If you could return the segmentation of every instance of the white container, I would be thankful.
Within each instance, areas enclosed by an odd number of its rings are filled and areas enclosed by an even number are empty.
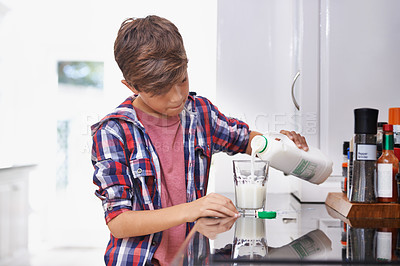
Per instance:
[[[251,148],[262,161],[269,161],[270,166],[278,170],[282,171],[286,174],[290,174],[315,184],[320,184],[328,178],[332,172],[332,168],[333,162],[322,153],[319,149],[312,147],[307,151],[300,149],[285,135],[278,133],[272,132],[267,134],[254,137],[251,143]]]

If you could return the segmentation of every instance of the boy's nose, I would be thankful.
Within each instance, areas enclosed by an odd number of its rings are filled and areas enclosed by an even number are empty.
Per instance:
[[[184,96],[183,92],[180,86],[173,85],[171,92],[171,96],[170,98],[171,102],[178,103],[182,101]]]

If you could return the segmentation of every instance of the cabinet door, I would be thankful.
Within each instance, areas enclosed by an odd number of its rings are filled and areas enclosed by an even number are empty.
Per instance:
[[[321,99],[320,103],[321,117],[321,147],[334,161],[334,175],[341,175],[342,141],[348,141],[354,134],[354,115],[352,111],[356,108],[367,107],[379,109],[379,121],[388,121],[388,107],[400,106],[400,94],[398,72],[400,68],[400,36],[399,32],[400,24],[400,17],[397,12],[400,8],[400,1],[392,0],[321,0],[321,54],[320,73]]]
[[[319,70],[320,62],[319,37],[320,7],[319,0],[309,0],[307,1],[295,1],[293,12],[294,21],[293,42],[294,57],[293,62],[293,73],[299,75],[296,81],[293,79],[292,89],[295,100],[298,104],[295,115],[296,119],[298,132],[305,136],[309,145],[320,148],[320,123],[319,104],[320,98]]]
[[[11,261],[22,261],[23,258],[26,258],[28,245],[28,184],[27,173],[24,169],[10,170],[6,170],[0,169],[0,265],[6,264]]]
[[[12,238],[11,231],[12,218],[11,215],[11,207],[10,200],[12,197],[12,186],[8,183],[4,183],[0,181],[0,239],[0,262],[4,261],[12,255],[11,238]]]

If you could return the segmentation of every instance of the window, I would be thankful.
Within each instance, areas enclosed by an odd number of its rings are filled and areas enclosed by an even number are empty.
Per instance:
[[[81,61],[58,61],[58,81],[59,85],[66,85],[66,87],[72,86],[76,87],[85,88],[90,88],[103,89],[104,64],[103,62]]]
[[[57,149],[56,172],[56,185],[57,189],[65,189],[68,184],[68,177],[69,165],[68,161],[69,145],[69,124],[70,124],[68,120],[58,120],[57,123]]]

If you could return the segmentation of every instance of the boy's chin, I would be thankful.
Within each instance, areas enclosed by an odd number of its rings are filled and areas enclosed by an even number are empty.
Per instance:
[[[172,117],[174,117],[180,114],[182,110],[178,112],[169,112],[165,114],[165,116]]]
[[[183,110],[185,108],[181,107],[183,108],[169,110],[164,114],[167,116],[172,116],[170,117],[175,116],[176,116],[180,114]]]

